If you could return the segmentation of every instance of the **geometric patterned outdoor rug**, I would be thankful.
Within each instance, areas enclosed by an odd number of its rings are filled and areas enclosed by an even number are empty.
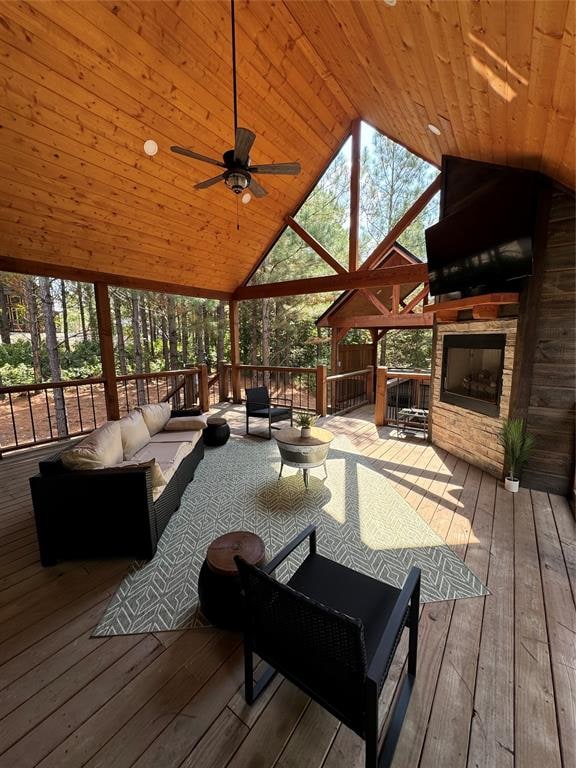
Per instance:
[[[128,634],[202,627],[207,623],[198,608],[197,585],[199,572],[210,541],[231,530],[255,531],[264,541],[268,557],[280,550],[290,539],[310,523],[318,524],[318,552],[399,588],[411,567],[416,564],[422,571],[421,600],[427,602],[485,595],[489,590],[371,464],[367,458],[357,454],[346,438],[340,436],[332,444],[327,463],[328,477],[325,481],[322,468],[312,469],[308,491],[296,470],[285,467],[282,478],[278,480],[280,461],[276,442],[233,436],[225,446],[206,450],[205,457],[183,496],[180,508],[172,517],[159,544],[155,557],[148,563],[136,563],[115,594],[93,634],[97,636]],[[277,577],[284,582],[299,563],[297,557],[277,570]]]

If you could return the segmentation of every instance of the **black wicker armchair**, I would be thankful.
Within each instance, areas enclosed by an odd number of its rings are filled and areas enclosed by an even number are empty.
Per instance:
[[[401,591],[316,554],[316,526],[309,526],[266,565],[257,568],[236,557],[245,599],[244,651],[245,655],[245,699],[250,705],[278,671],[365,740],[366,744],[366,768],[383,768],[391,762],[413,686],[416,672],[420,582],[420,571],[416,567],[411,570]],[[395,701],[382,747],[378,753],[378,699],[405,626],[409,628],[409,646],[407,670]],[[281,584],[271,575],[282,561],[308,537],[310,552],[287,584]],[[253,676],[253,653],[257,654],[270,665],[255,684]]]
[[[249,418],[255,418],[266,419],[268,422],[268,439],[271,439],[271,435],[272,425],[277,422],[289,419],[291,427],[293,422],[292,404],[292,400],[288,399],[278,398],[276,402],[272,402],[267,387],[245,388],[246,402],[246,434],[250,434],[249,429]]]

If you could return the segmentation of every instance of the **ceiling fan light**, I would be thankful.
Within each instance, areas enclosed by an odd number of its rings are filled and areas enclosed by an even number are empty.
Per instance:
[[[149,156],[153,156],[157,154],[158,150],[158,146],[157,142],[152,139],[149,139],[144,142],[144,152]]]
[[[225,185],[229,188],[236,194],[241,194],[248,186],[250,182],[250,179],[247,174],[234,171],[230,171],[225,178]]]
[[[244,192],[244,193],[241,198],[241,202],[246,205],[247,204],[251,201],[252,197],[251,193],[248,191]]]
[[[441,130],[435,125],[431,123],[430,122],[427,126],[428,130],[432,133],[437,136],[441,135]]]

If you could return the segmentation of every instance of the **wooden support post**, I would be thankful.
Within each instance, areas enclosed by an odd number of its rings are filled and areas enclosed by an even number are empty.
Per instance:
[[[396,315],[400,313],[400,284],[395,284],[392,288],[392,314]]]
[[[196,404],[196,385],[195,381],[196,375],[195,369],[193,373],[185,374],[184,387],[184,408],[193,408]]]
[[[384,426],[388,423],[387,420],[387,367],[377,367],[376,384],[375,415],[375,426]]]
[[[374,367],[371,365],[367,367],[369,372],[367,375],[367,399],[369,403],[374,403]]]
[[[96,310],[102,369],[102,375],[104,379],[104,387],[106,410],[108,420],[118,420],[120,417],[115,364],[112,325],[108,287],[106,283],[94,282]]]
[[[229,389],[228,380],[227,369],[223,361],[219,361],[217,364],[217,369],[219,377],[218,379],[219,387],[219,402],[227,402],[229,395]]]
[[[318,365],[316,369],[316,413],[320,416],[327,416],[327,365]]]
[[[351,158],[350,195],[350,219],[349,242],[349,271],[352,272],[358,269],[359,216],[360,204],[360,169],[361,119],[356,119],[353,124],[351,134],[352,139]]]
[[[330,367],[332,375],[339,373],[338,364],[338,346],[339,342],[338,333],[339,329],[333,327],[331,335],[331,363]]]
[[[241,403],[240,368],[239,370],[240,360],[239,333],[239,308],[238,301],[234,300],[229,300],[229,307],[230,336],[231,352],[231,360],[232,366],[231,370],[232,388],[233,403]]]
[[[206,363],[203,363],[198,366],[199,372],[199,404],[202,412],[204,413],[210,410],[208,382],[208,371]]]

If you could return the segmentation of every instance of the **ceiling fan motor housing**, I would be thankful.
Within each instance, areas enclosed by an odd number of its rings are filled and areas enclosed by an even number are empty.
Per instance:
[[[249,186],[251,179],[250,173],[241,169],[232,169],[224,173],[224,181],[227,187],[231,189],[236,195],[240,194]]]

